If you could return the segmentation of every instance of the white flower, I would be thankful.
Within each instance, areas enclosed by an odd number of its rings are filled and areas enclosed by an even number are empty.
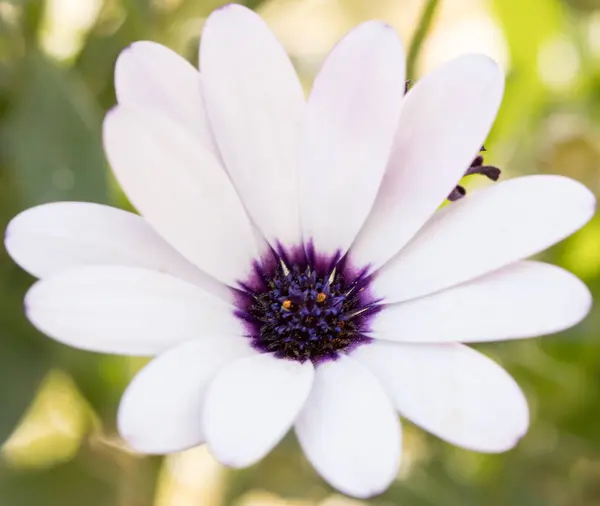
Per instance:
[[[404,98],[404,52],[393,29],[373,21],[357,27],[334,48],[316,79],[307,102],[288,57],[262,20],[242,6],[228,6],[213,13],[205,24],[200,54],[201,73],[167,48],[148,42],[135,43],[121,54],[116,67],[117,106],[105,119],[104,142],[115,175],[141,216],[90,203],[54,203],[27,210],[10,223],[5,245],[17,263],[41,279],[26,296],[27,315],[39,329],[56,339],[79,348],[118,354],[159,355],[133,379],[123,398],[118,419],[119,431],[134,449],[150,453],[174,452],[206,442],[214,455],[227,466],[244,467],[259,461],[293,426],[305,454],[325,480],[347,494],[364,498],[385,490],[397,474],[401,451],[399,414],[448,442],[476,451],[501,452],[513,447],[528,428],[528,407],[520,388],[500,366],[462,343],[521,338],[560,331],[579,322],[590,309],[590,293],[578,279],[558,267],[522,259],[543,250],[580,228],[594,213],[595,197],[579,183],[559,176],[528,176],[490,186],[436,212],[480,149],[502,100],[503,76],[495,63],[480,54],[455,58],[417,83]]]

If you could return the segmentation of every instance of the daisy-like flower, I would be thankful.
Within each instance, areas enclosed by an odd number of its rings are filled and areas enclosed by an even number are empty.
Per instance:
[[[528,429],[528,404],[516,383],[501,367],[463,343],[523,338],[556,332],[578,323],[590,309],[590,293],[579,280],[559,267],[525,259],[578,230],[594,213],[595,197],[578,182],[559,176],[529,176],[494,184],[438,210],[468,168],[483,166],[476,156],[495,117],[503,92],[503,75],[495,63],[483,55],[468,55],[455,59],[423,78],[404,96],[404,53],[395,31],[380,22],[368,22],[351,31],[328,55],[307,100],[287,55],[260,17],[241,6],[228,6],[213,13],[205,23],[200,52],[200,73],[172,51],[151,42],[137,42],[123,52],[116,65],[117,105],[104,122],[104,145],[116,177],[140,215],[90,203],[53,203],[24,211],[9,224],[5,246],[18,264],[40,279],[26,295],[26,312],[33,324],[51,337],[78,348],[109,353],[156,356],[131,382],[121,402],[117,425],[124,439],[138,452],[169,453],[205,443],[223,464],[239,468],[258,462],[293,426],[305,455],[328,483],[349,495],[367,497],[384,491],[396,477],[402,452],[399,414],[444,440],[475,451],[500,452],[513,447]]]

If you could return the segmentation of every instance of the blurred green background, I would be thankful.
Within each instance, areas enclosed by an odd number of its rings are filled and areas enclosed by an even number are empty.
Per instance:
[[[516,449],[504,455],[481,455],[455,448],[406,424],[404,463],[397,481],[385,495],[367,502],[353,501],[336,494],[317,477],[290,437],[260,464],[244,471],[226,471],[201,448],[163,459],[138,457],[124,447],[114,432],[115,413],[122,390],[143,361],[82,352],[59,345],[37,333],[22,315],[22,297],[33,280],[18,269],[2,250],[0,266],[0,506],[287,506],[429,505],[600,506],[600,309],[595,309],[586,321],[565,334],[530,340],[487,345],[480,348],[502,363],[517,379],[528,396],[532,412],[532,428]],[[59,200],[84,200],[128,206],[110,176],[101,147],[100,128],[104,113],[114,104],[113,69],[118,52],[134,40],[147,39],[167,44],[196,63],[196,49],[204,17],[223,2],[212,0],[0,0],[0,224],[4,227],[12,215],[35,204]],[[441,0],[409,74],[413,80],[441,62],[466,51],[480,51],[495,57],[507,71],[507,89],[500,115],[486,145],[488,161],[504,168],[503,178],[536,172],[565,174],[578,179],[600,194],[600,3],[595,0]],[[308,87],[326,52],[345,31],[365,19],[380,18],[395,26],[408,47],[424,6],[422,0],[249,0],[245,4],[261,12],[283,42]],[[600,297],[600,219],[596,219],[578,233],[542,256],[578,274]]]

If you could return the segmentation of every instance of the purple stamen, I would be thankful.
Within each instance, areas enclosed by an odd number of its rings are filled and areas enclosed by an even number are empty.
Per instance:
[[[465,172],[463,177],[476,174],[485,176],[492,181],[498,181],[502,171],[497,167],[489,165],[483,165],[484,159],[483,155],[477,155],[474,159],[469,167]],[[448,196],[447,199],[452,202],[460,199],[466,195],[467,191],[463,186],[457,185]],[[480,151],[486,151],[484,146],[482,146]]]
[[[283,262],[281,255],[268,271],[261,267],[252,277],[259,276],[265,282],[260,284],[252,282],[240,283],[247,292],[239,299],[237,316],[243,321],[253,345],[258,351],[270,353],[279,358],[303,362],[309,360],[315,363],[337,358],[341,352],[349,351],[357,346],[372,341],[366,334],[369,317],[380,309],[373,297],[369,295],[368,282],[353,276],[353,270],[346,267],[347,261],[325,271],[323,257],[316,255],[312,246],[309,261],[289,266]],[[260,288],[251,290],[247,287],[264,285]]]
[[[485,176],[492,181],[498,181],[501,173],[501,170],[497,167],[489,165],[483,165],[484,159],[482,155],[477,155],[469,167],[464,174],[463,177],[476,174]],[[447,199],[452,202],[456,201],[464,197],[467,193],[466,189],[463,186],[457,185],[448,196]],[[405,83],[405,88],[404,93],[406,94],[410,90],[411,80],[407,80]],[[481,145],[480,152],[486,152],[486,147]]]

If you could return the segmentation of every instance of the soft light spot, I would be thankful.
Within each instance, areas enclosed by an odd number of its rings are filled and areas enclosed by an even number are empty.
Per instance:
[[[577,49],[572,41],[566,36],[561,35],[551,39],[542,45],[538,54],[538,72],[543,83],[550,88],[557,90],[568,88],[576,78],[580,68],[580,59]]]
[[[322,303],[326,298],[327,297],[326,294],[321,292],[322,293],[318,293],[316,300],[318,303]]]
[[[591,14],[588,20],[588,25],[587,30],[589,47],[591,51],[594,55],[600,56],[600,11],[596,11]]]
[[[235,501],[234,506],[316,506],[315,502],[304,500],[294,500],[286,499],[262,490],[251,490]]]
[[[83,45],[85,37],[95,21],[103,2],[99,0],[47,0],[45,10],[45,16],[42,24],[41,43],[46,52],[60,60],[68,60],[74,58],[78,53]]]
[[[337,42],[345,33],[356,24],[349,17],[340,0],[285,0],[275,2],[266,2],[265,6],[261,8],[261,16],[269,25],[288,52],[297,62],[302,67],[308,67],[309,73],[313,73],[318,68],[324,56]]]
[[[17,5],[13,4],[9,2],[0,2],[0,18],[2,22],[8,25],[16,25],[19,21],[19,17],[20,11]]]
[[[184,452],[167,456],[159,480],[158,488],[154,506],[220,506],[223,495],[225,482],[225,469],[211,455],[205,445]]]
[[[480,53],[488,55],[496,61],[505,72],[510,64],[507,44],[502,31],[494,19],[488,13],[482,12],[467,18],[463,17],[450,20],[446,23],[442,24],[434,31],[425,44],[422,59],[422,66],[419,70],[421,74],[431,71],[447,61],[466,53]]]
[[[598,260],[598,251],[600,251],[600,220],[594,219],[581,231],[569,239],[568,246],[563,253],[561,261],[561,265],[579,277],[585,279],[591,279],[600,273],[600,263]]]
[[[423,431],[417,427],[404,423],[402,433],[402,462],[396,480],[401,481],[409,479],[414,470],[430,459],[429,448],[427,442],[427,437]]]
[[[52,371],[47,376],[22,422],[1,449],[2,457],[11,467],[24,468],[39,468],[53,465],[58,462],[70,460],[77,452],[89,421],[88,408],[70,377],[59,371]]]
[[[332,495],[320,503],[319,506],[367,506],[369,503],[361,501],[338,495]]]

